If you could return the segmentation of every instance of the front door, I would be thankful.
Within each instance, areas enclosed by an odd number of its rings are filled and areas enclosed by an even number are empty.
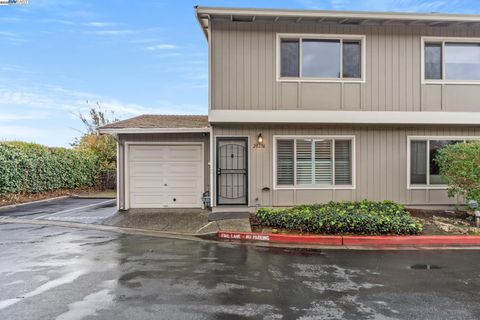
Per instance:
[[[217,138],[217,205],[248,205],[248,151],[247,138]]]

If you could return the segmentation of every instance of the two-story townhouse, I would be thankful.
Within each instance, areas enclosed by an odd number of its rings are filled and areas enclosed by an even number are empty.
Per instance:
[[[214,210],[252,210],[258,206],[290,206],[295,204],[347,200],[392,200],[411,205],[453,204],[458,200],[448,198],[444,181],[435,162],[436,151],[444,145],[480,139],[480,15],[468,15],[322,11],[196,7],[196,16],[208,42],[209,86],[208,116],[141,116],[104,127],[102,131],[116,136],[118,140],[118,199],[120,208],[202,207],[202,194],[208,190]]]

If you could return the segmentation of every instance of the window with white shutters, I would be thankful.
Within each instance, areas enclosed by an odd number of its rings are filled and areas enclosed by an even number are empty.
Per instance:
[[[335,185],[352,185],[352,176],[351,169],[352,165],[351,156],[351,140],[336,140],[335,143]]]
[[[313,163],[314,159],[312,153],[312,139],[297,139],[296,142],[296,184],[302,185],[307,184],[313,184]]]
[[[315,165],[314,169],[315,173],[315,184],[324,185],[332,185],[332,140],[319,140],[315,142]]]
[[[333,138],[327,137],[323,138],[319,137],[311,138],[307,137],[305,138],[278,138],[276,141],[276,185],[280,187],[320,187],[318,188],[339,186],[347,187],[353,185],[352,171],[353,171],[353,138]]]
[[[294,185],[294,140],[277,140],[277,185]]]

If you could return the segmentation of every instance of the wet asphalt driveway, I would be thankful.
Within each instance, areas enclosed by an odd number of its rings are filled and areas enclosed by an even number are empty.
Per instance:
[[[94,198],[65,198],[63,199],[57,199],[53,200],[27,204],[15,207],[5,208],[0,208],[0,216],[7,216],[25,219],[42,220],[53,220],[92,224],[99,224],[110,218],[117,213],[116,204],[116,199]]]
[[[166,239],[116,234],[102,231],[13,224],[0,225],[0,319],[259,319],[478,319],[480,312],[480,292],[479,251],[303,251],[256,247],[231,244]],[[430,269],[422,269],[429,264]]]

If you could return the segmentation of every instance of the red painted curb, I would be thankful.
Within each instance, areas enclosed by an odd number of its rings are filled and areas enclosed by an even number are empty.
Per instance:
[[[437,236],[434,235],[430,236],[343,236],[343,246],[380,245],[433,245],[437,246],[450,245],[480,245],[480,236],[447,236],[439,235]]]
[[[259,241],[281,243],[305,243],[338,246],[342,245],[342,236],[307,236],[295,235],[273,234],[254,233],[244,232],[240,232],[218,231],[218,238],[228,240]]]
[[[219,239],[228,240],[253,241],[257,241],[279,243],[296,243],[313,244],[335,246],[417,246],[427,245],[434,246],[459,245],[480,245],[480,236],[446,236],[442,235],[422,236],[313,236],[295,235],[243,232],[219,231],[217,235]]]

